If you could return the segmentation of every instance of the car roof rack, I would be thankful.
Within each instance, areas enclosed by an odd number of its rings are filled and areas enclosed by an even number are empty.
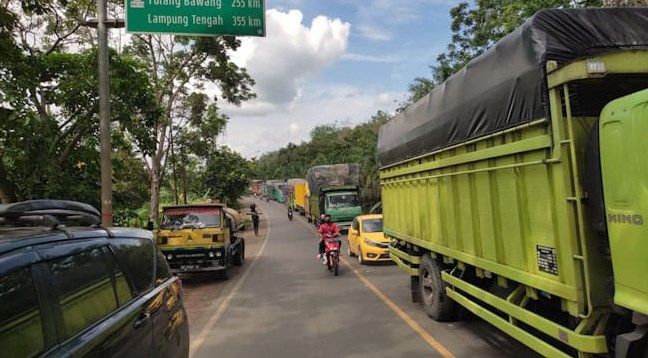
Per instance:
[[[78,202],[62,200],[54,200],[42,199],[40,200],[33,200],[9,204],[4,204],[0,205],[0,226],[46,226],[55,229],[66,226],[69,222],[82,226],[99,226],[101,220],[99,211],[90,205]]]

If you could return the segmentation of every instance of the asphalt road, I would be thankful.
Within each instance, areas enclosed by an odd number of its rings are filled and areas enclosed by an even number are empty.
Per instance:
[[[438,323],[428,318],[421,307],[410,302],[407,276],[393,265],[378,265],[362,266],[344,254],[340,276],[335,277],[316,260],[317,238],[311,225],[297,215],[292,222],[287,219],[284,206],[257,200],[257,204],[263,214],[260,237],[254,237],[252,233],[246,231],[247,260],[242,268],[236,269],[229,281],[222,281],[210,276],[188,277],[184,279],[185,299],[190,324],[192,357],[417,357],[421,356],[472,357],[530,357],[536,354],[476,317],[453,323]]]

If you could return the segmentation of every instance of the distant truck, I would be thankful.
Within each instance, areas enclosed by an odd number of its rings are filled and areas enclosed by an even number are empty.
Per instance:
[[[266,181],[267,195],[273,200],[279,203],[285,203],[286,199],[284,195],[284,189],[287,183],[283,180],[270,180]]]
[[[572,9],[556,9],[539,12],[514,31],[380,129],[378,144],[385,234],[392,238],[390,256],[410,277],[412,300],[422,303],[429,316],[442,322],[456,319],[459,305],[547,357],[586,356],[646,357],[648,350],[648,147],[648,8]]]
[[[285,192],[287,199],[286,203],[294,209],[303,215],[305,212],[305,208],[307,204],[308,188],[308,184],[306,179],[297,178],[287,180],[287,184]]]
[[[245,255],[245,244],[244,239],[236,235],[239,218],[228,208],[220,204],[194,204],[188,205],[167,206],[163,208],[163,219],[157,234],[157,244],[169,263],[171,270],[174,274],[202,272],[219,272],[225,279],[229,278],[231,265],[242,265]]]
[[[264,182],[260,180],[252,180],[249,187],[250,191],[253,195],[258,196],[262,195],[263,187]]]
[[[308,208],[307,213],[308,219],[318,226],[321,214],[326,214],[331,215],[331,219],[343,230],[347,231],[355,217],[361,214],[362,210],[359,200],[360,166],[356,164],[336,164],[311,167],[306,174],[310,193],[308,200]]]

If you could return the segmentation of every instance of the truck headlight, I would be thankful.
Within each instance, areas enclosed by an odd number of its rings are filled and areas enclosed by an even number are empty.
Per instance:
[[[166,256],[167,260],[172,260],[173,259],[173,255],[171,254],[169,254]]]
[[[214,258],[216,255],[215,256],[214,252],[209,252],[208,254],[209,258]]]
[[[220,251],[218,251],[215,253],[216,257],[220,258],[222,256],[222,252]]]

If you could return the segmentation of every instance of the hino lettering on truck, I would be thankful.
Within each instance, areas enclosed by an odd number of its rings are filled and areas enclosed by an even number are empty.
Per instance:
[[[644,225],[644,219],[642,215],[636,215],[632,214],[628,215],[624,214],[608,214],[608,222],[611,223],[629,224],[634,225]]]

